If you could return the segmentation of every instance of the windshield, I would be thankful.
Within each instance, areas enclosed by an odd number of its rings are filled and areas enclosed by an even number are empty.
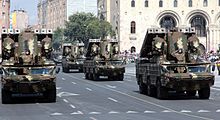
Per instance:
[[[46,68],[42,68],[40,69],[31,69],[31,74],[49,74],[50,70],[51,69]]]
[[[53,74],[53,70],[55,69],[51,68],[34,68],[25,67],[21,68],[5,68],[4,71],[6,74],[7,75],[40,75],[49,74]]]
[[[206,67],[204,66],[190,66],[189,68],[188,66],[188,71],[191,72],[206,72]]]

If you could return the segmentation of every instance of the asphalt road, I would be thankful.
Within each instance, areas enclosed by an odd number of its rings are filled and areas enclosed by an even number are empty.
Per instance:
[[[68,74],[60,72],[58,76],[57,83],[57,103],[37,103],[33,101],[22,100],[26,102],[11,104],[0,104],[0,120],[220,120],[220,88],[216,87],[211,89],[211,96],[209,100],[201,100],[196,97],[186,98],[187,97],[175,96],[171,97],[171,99],[167,100],[159,100],[155,98],[142,95],[138,93],[138,85],[136,84],[135,71],[134,65],[130,63],[126,68],[125,78],[124,81],[108,81],[104,79],[101,81],[94,81],[86,80],[83,73],[68,73]]]

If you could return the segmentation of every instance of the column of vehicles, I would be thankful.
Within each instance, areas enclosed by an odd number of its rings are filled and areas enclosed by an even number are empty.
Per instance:
[[[125,63],[119,53],[119,45],[117,40],[113,39],[102,39],[104,40],[98,39],[90,39],[88,42],[87,47],[84,47],[84,45],[82,42],[70,43],[64,43],[62,46],[62,52],[63,56],[62,63],[63,72],[67,73],[71,71],[71,69],[78,69],[79,72],[83,72],[85,74],[85,78],[87,79],[94,80],[100,80],[101,77],[106,77],[110,80],[123,80],[124,78],[125,67]]]
[[[37,97],[42,100],[46,102],[56,102],[56,75],[59,71],[59,68],[56,67],[56,65],[51,58],[51,52],[53,51],[52,46],[52,30],[48,29],[37,30],[27,29],[23,31],[11,29],[2,29],[2,57],[1,70],[2,68],[1,83],[2,103],[11,103],[18,98],[25,97]]]

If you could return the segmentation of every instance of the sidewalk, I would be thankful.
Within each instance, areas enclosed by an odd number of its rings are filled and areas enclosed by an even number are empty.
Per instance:
[[[217,67],[214,72],[215,76],[215,80],[214,87],[219,87],[220,89],[220,75],[218,75],[218,72]]]

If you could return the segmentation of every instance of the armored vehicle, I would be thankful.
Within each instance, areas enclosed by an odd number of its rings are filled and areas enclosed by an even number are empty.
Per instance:
[[[179,93],[189,96],[195,96],[198,90],[199,98],[204,99],[208,99],[210,95],[210,88],[214,83],[214,75],[210,73],[210,64],[205,58],[205,48],[199,41],[195,34],[195,28],[178,28],[169,31],[163,28],[152,28],[148,29],[140,52],[140,58],[136,64],[136,74],[137,82],[139,86],[140,93],[149,95],[150,96],[155,96],[160,99],[166,99],[169,97],[169,93]]]
[[[24,31],[20,32],[18,29],[14,30],[12,29],[8,30],[3,28],[2,35],[2,63],[1,67],[2,71],[1,81],[2,87],[1,91],[2,93],[2,103],[11,103],[15,98],[20,97],[38,97],[43,98],[44,101],[49,102],[56,102],[56,74],[60,70],[56,68],[56,64],[51,60],[52,45],[51,44],[52,34],[52,30],[48,30],[44,29],[40,30],[34,30],[28,29]]]
[[[125,63],[119,55],[119,48],[118,41],[113,39],[109,40],[91,39],[90,38],[87,48],[86,59],[84,62],[83,70],[85,74],[85,78],[88,79],[95,80],[99,80],[101,76],[102,77],[108,77],[108,79],[113,80],[118,80],[122,81],[124,77],[125,68],[124,63]]]
[[[77,69],[80,71],[78,72],[83,72],[83,63],[85,59],[84,52],[84,43],[80,42],[75,42],[77,43],[64,43],[63,46],[63,55],[62,64],[63,72],[68,72],[72,69]]]

